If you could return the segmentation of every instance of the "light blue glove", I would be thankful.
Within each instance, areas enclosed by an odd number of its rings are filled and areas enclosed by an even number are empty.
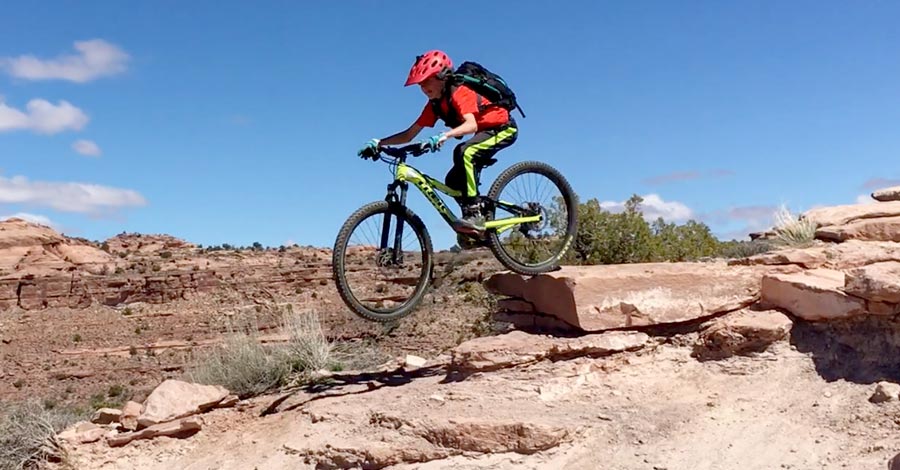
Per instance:
[[[377,154],[380,142],[379,139],[370,139],[367,143],[362,149],[358,151],[358,155],[362,158],[375,157]]]
[[[445,133],[440,133],[430,138],[423,143],[425,147],[432,151],[437,151],[441,146],[446,138]]]

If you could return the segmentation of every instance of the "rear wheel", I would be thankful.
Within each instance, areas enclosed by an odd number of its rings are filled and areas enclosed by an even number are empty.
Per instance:
[[[510,270],[525,275],[536,275],[558,269],[560,261],[573,243],[577,230],[577,206],[576,197],[569,183],[558,170],[542,162],[527,161],[515,164],[503,171],[496,179],[489,191],[488,196],[495,203],[487,218],[494,219],[540,214],[543,218],[540,222],[521,224],[505,231],[490,230],[487,234],[490,249],[499,261]],[[518,209],[504,208],[507,203]]]
[[[380,322],[392,321],[410,314],[417,306],[425,294],[432,274],[432,244],[426,228],[421,219],[405,207],[383,201],[366,204],[349,217],[342,227],[335,242],[333,253],[333,272],[338,291],[342,299],[351,310],[364,319]]]

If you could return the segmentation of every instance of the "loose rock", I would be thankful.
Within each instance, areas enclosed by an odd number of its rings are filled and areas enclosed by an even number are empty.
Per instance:
[[[897,401],[900,396],[900,384],[898,384],[882,381],[877,384],[874,392],[869,401],[873,403],[880,403],[892,401]]]
[[[735,355],[753,352],[762,352],[775,342],[784,339],[792,329],[793,323],[791,319],[782,313],[774,310],[762,311],[756,311],[742,310],[713,321],[710,325],[701,332],[698,342],[694,349],[694,355],[705,358],[723,358]]]
[[[91,419],[91,422],[97,424],[105,425],[113,423],[118,422],[123,412],[120,410],[108,408],[101,408],[96,410]]]
[[[229,395],[229,391],[223,387],[216,385],[205,385],[189,383],[170,379],[160,384],[148,397],[144,404],[138,423],[139,427],[145,427],[200,413],[204,412],[215,407]]]

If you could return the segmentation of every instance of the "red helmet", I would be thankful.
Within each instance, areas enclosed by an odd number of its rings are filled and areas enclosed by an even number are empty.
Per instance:
[[[417,84],[430,77],[446,69],[452,69],[452,62],[447,54],[439,50],[431,50],[417,57],[415,63],[409,73],[405,86]]]

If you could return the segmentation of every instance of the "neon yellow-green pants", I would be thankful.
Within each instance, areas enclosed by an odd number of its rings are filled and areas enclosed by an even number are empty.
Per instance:
[[[445,180],[446,185],[463,193],[460,203],[470,201],[480,194],[477,179],[482,168],[493,163],[491,159],[499,151],[511,145],[517,140],[518,131],[514,122],[500,127],[479,131],[471,138],[455,147],[453,157],[454,165],[447,174]]]

